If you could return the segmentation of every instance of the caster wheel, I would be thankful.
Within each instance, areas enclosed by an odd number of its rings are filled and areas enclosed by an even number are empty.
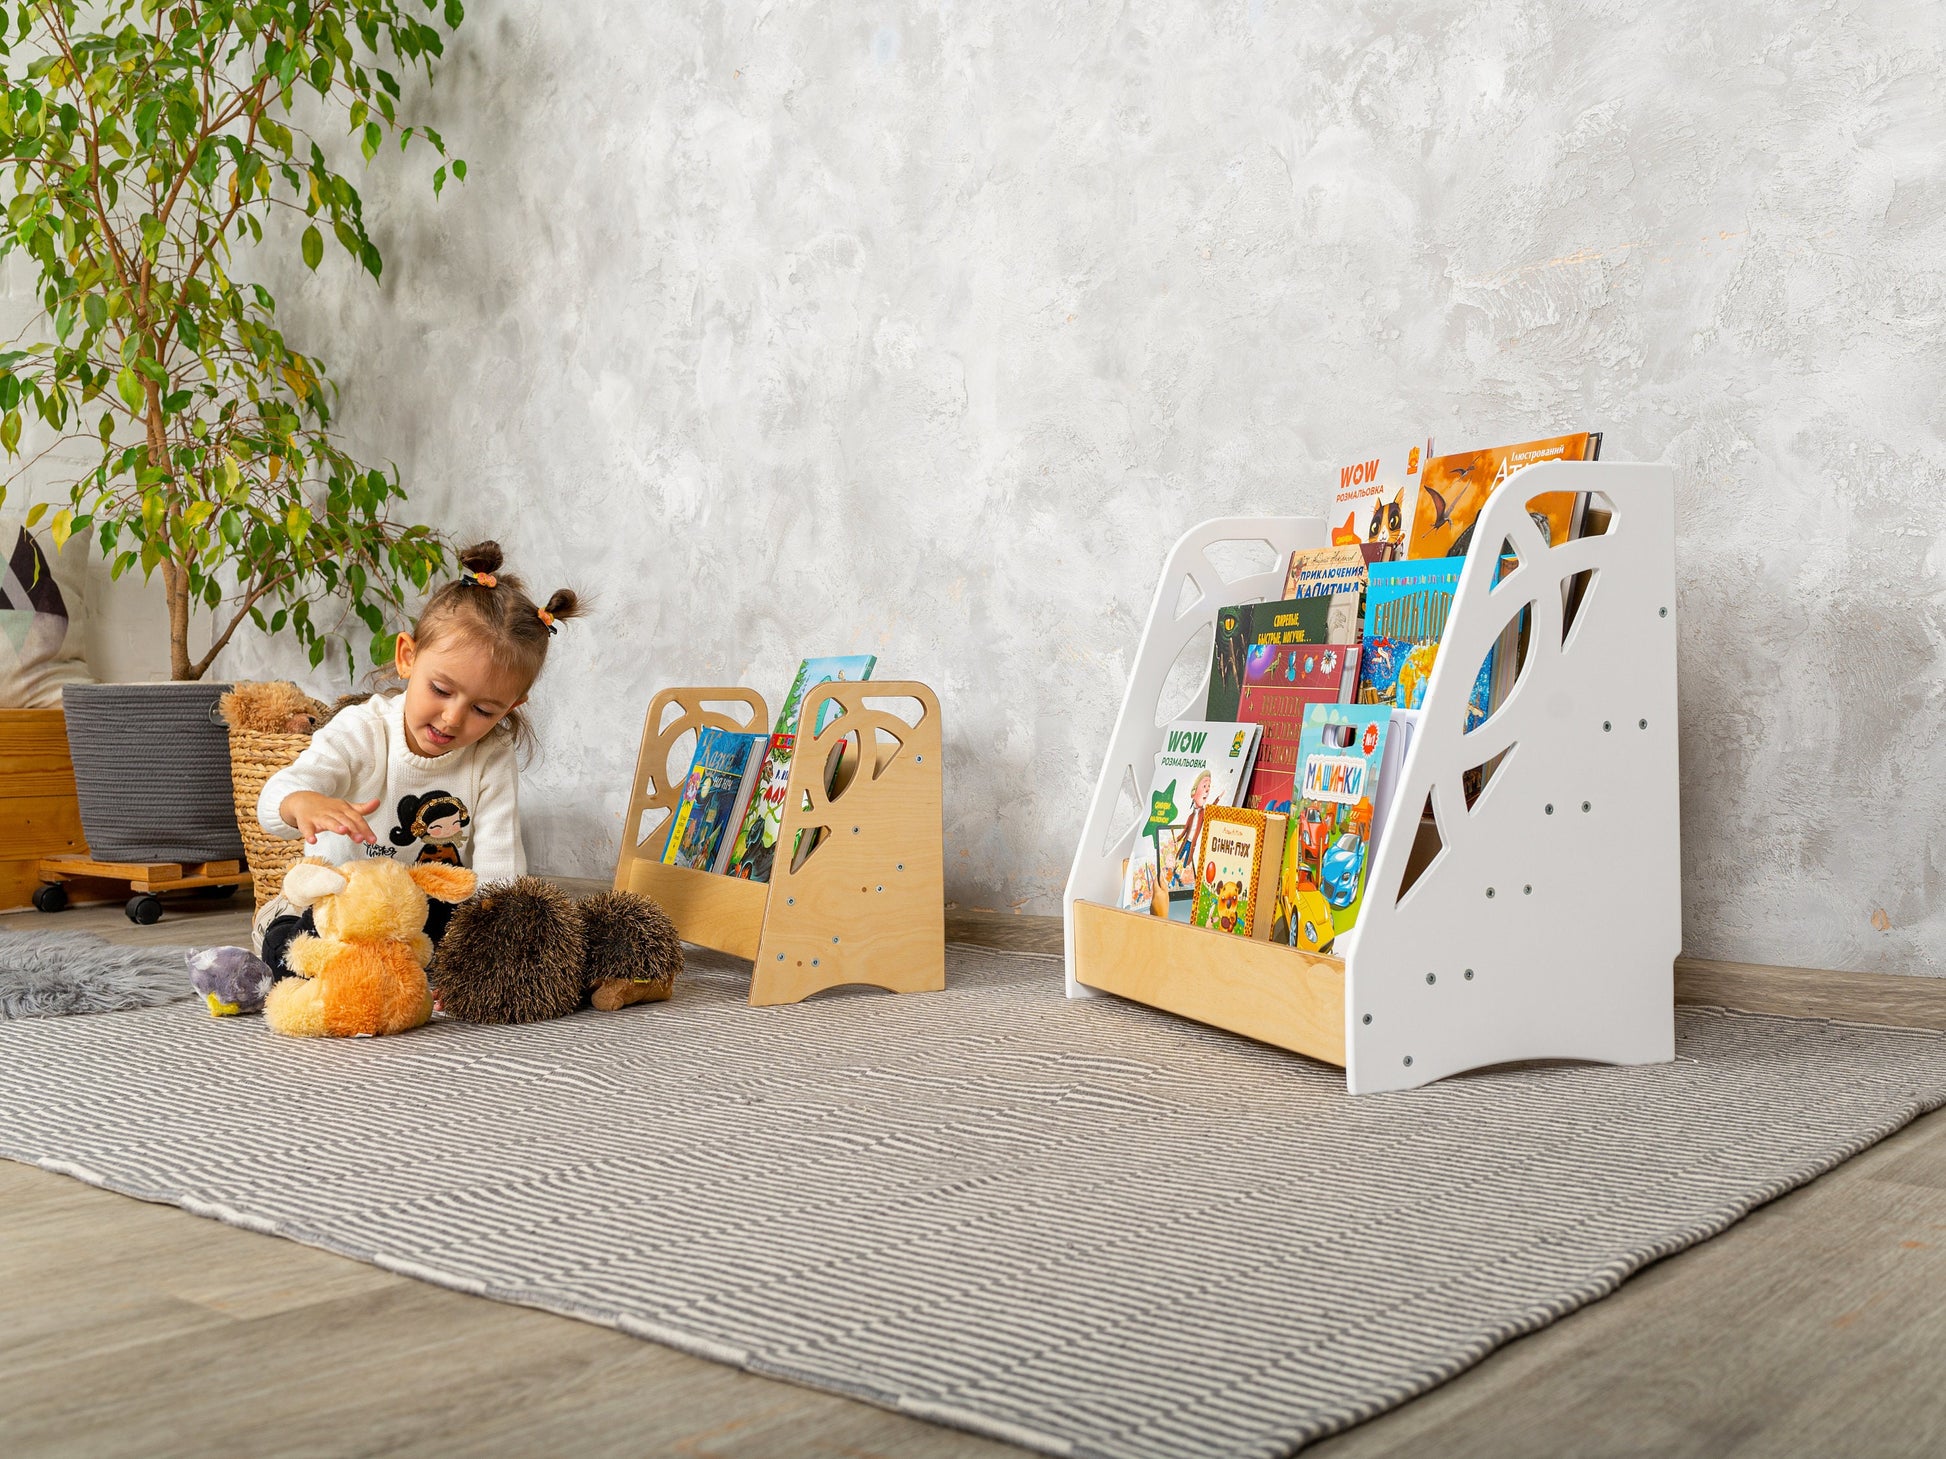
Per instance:
[[[125,907],[126,914],[130,921],[139,925],[152,925],[161,919],[163,906],[159,898],[152,894],[139,894],[128,901]]]
[[[239,889],[239,885],[231,885],[202,887],[196,889],[195,894],[199,899],[208,900],[228,900],[234,897]]]
[[[69,899],[64,886],[59,883],[45,884],[36,890],[32,898],[33,905],[39,912],[52,913],[62,911],[67,907]]]

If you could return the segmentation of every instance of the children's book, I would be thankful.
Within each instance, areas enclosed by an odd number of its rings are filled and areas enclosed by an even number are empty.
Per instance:
[[[1601,434],[1583,432],[1536,441],[1453,454],[1428,460],[1421,474],[1404,556],[1415,559],[1464,556],[1471,542],[1472,530],[1487,499],[1516,469],[1551,460],[1595,460],[1598,456]],[[1585,503],[1584,493],[1554,492],[1537,495],[1528,506],[1555,547],[1579,534]]]
[[[1239,699],[1238,718],[1262,725],[1262,734],[1243,800],[1244,806],[1262,811],[1288,812],[1292,800],[1299,745],[1307,710],[1312,704],[1352,702],[1358,683],[1359,644],[1326,644],[1317,645],[1259,646],[1248,652],[1244,689]]]
[[[784,809],[785,794],[803,698],[810,689],[825,682],[856,682],[868,680],[877,663],[874,655],[853,655],[802,660],[776,719],[759,776],[760,791],[752,799],[740,825],[724,870],[729,874],[757,881],[769,881]],[[837,705],[827,702],[820,711],[815,732],[821,730],[840,712]]]
[[[1333,601],[1330,597],[1309,597],[1220,608],[1216,616],[1211,672],[1204,711],[1211,722],[1239,719],[1238,708],[1250,649],[1265,645],[1330,643]]]
[[[1139,836],[1123,870],[1123,885],[1120,906],[1127,910],[1149,912],[1153,910],[1158,884],[1159,848],[1157,836],[1145,835]]]
[[[1196,853],[1206,812],[1214,806],[1236,806],[1240,797],[1259,734],[1259,726],[1235,722],[1177,721],[1167,726],[1165,748],[1156,755],[1150,794],[1150,815],[1141,835],[1155,846],[1157,894],[1167,899],[1151,909],[1187,922],[1197,879]]]
[[[1282,595],[1285,600],[1321,596],[1329,598],[1333,604],[1328,634],[1328,642],[1349,643],[1358,638],[1362,600],[1367,580],[1366,547],[1348,545],[1298,550],[1292,554]]]
[[[1372,564],[1366,601],[1365,636],[1360,665],[1359,703],[1401,708],[1420,708],[1464,564],[1461,558],[1432,561],[1406,561]],[[1497,652],[1489,652],[1480,666],[1469,705],[1467,728],[1471,729],[1488,715]]]
[[[1331,516],[1333,545],[1374,547],[1381,559],[1400,557],[1409,526],[1422,465],[1432,454],[1431,438],[1419,444],[1368,457],[1341,468]]]
[[[1242,808],[1213,807],[1206,813],[1198,862],[1200,868],[1191,917],[1194,925],[1248,938],[1267,939],[1271,923],[1270,905],[1274,898],[1283,851],[1285,816]]]
[[[1391,716],[1387,707],[1316,706],[1308,714],[1300,755],[1299,795],[1288,823],[1277,919],[1289,944],[1310,952],[1326,952],[1356,924],[1371,860],[1380,774]]]
[[[807,659],[802,661],[778,717],[774,732],[796,734],[801,702],[810,689],[826,682],[859,682],[868,680],[876,665],[876,656],[867,654]],[[821,709],[813,734],[820,733],[840,711],[836,704],[827,702]]]
[[[664,849],[663,864],[708,871],[716,869],[730,832],[737,823],[737,808],[749,799],[745,783],[769,739],[764,733],[742,734],[708,726],[698,733],[695,753]]]

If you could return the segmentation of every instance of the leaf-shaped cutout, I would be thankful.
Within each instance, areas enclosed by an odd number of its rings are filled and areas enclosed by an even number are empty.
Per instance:
[[[1430,869],[1443,853],[1445,848],[1439,829],[1432,798],[1429,793],[1418,822],[1413,846],[1407,862],[1396,901],[1403,901],[1406,895]]]
[[[1473,812],[1489,786],[1518,745],[1516,740],[1482,763],[1462,772],[1461,779],[1465,804],[1469,812]]]
[[[1564,605],[1562,642],[1564,651],[1573,641],[1575,625],[1582,621],[1598,580],[1598,569],[1589,568],[1578,572],[1563,580],[1561,587]]]

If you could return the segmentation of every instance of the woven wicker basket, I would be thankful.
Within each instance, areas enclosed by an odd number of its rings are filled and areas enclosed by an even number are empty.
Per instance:
[[[257,803],[264,785],[274,774],[292,764],[312,741],[307,734],[258,732],[231,727],[229,734],[232,784],[237,823],[253,877],[256,906],[260,908],[279,894],[284,873],[303,857],[305,843],[300,839],[282,839],[266,833],[258,820]]]

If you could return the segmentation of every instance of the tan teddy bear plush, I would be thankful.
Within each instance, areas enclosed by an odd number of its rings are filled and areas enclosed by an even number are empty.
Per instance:
[[[477,881],[470,869],[427,863],[407,868],[388,858],[373,858],[337,867],[311,858],[292,867],[284,876],[283,895],[299,909],[310,908],[318,935],[299,937],[290,944],[285,960],[297,977],[281,980],[269,991],[263,1008],[267,1024],[276,1032],[298,1037],[344,1037],[399,1033],[425,1024],[431,1015],[432,1002],[425,972],[433,947],[424,933],[429,897],[456,904],[472,895]]]
[[[333,712],[321,702],[305,694],[294,684],[283,681],[239,683],[219,699],[219,711],[227,724],[234,729],[270,734],[312,734]]]

